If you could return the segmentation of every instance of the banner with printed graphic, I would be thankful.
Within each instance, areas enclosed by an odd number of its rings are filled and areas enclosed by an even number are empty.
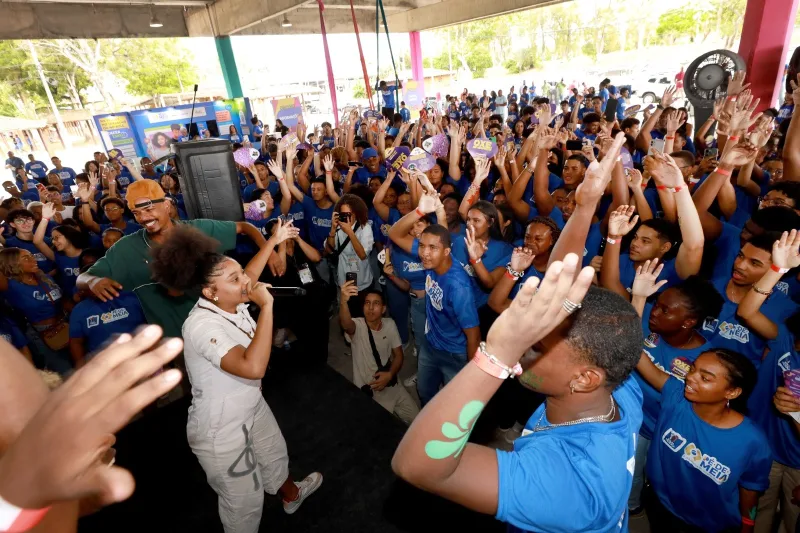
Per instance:
[[[116,149],[122,152],[123,156],[130,159],[134,159],[137,155],[137,144],[134,132],[130,125],[127,112],[122,114],[106,115],[95,117],[95,121],[103,143],[106,152]]]
[[[299,97],[288,97],[290,98],[274,99],[271,102],[276,120],[281,120],[284,126],[288,127],[291,132],[296,132],[298,122],[303,113],[301,103]]]

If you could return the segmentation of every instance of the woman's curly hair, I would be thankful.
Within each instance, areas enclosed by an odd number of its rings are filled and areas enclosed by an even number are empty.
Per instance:
[[[182,292],[193,290],[198,290],[208,285],[210,280],[219,269],[220,264],[228,258],[216,251],[220,243],[191,226],[178,226],[171,231],[166,241],[152,250],[153,260],[150,265],[153,280],[165,285],[167,288]]]

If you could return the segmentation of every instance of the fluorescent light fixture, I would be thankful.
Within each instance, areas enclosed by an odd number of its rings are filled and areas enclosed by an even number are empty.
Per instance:
[[[150,7],[150,13],[151,17],[149,25],[152,28],[158,28],[163,27],[163,25],[157,18],[153,12],[152,5]]]
[[[281,26],[285,28],[292,27],[292,23],[288,20],[288,18],[286,14],[285,13],[283,19],[281,22]]]

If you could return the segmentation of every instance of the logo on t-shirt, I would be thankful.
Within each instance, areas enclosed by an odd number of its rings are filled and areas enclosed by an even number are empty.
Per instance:
[[[651,333],[648,337],[644,339],[644,345],[649,348],[654,348],[658,345],[659,339],[659,335],[655,333]]]
[[[718,462],[716,458],[704,454],[694,443],[689,443],[684,449],[682,458],[717,484],[721,485],[729,479],[731,471],[730,468],[723,464]]]
[[[381,234],[385,237],[389,236],[388,235],[389,229],[391,228],[391,224],[381,224],[380,228]]]
[[[126,308],[119,308],[102,314],[99,319],[105,324],[111,323],[120,320],[127,318],[129,314]]]
[[[77,277],[80,273],[80,268],[78,267],[74,267],[76,268],[64,268],[63,271],[64,275],[69,276],[73,276]]]
[[[87,328],[91,328],[99,325],[99,315],[94,315],[87,317]]]
[[[443,291],[437,282],[432,279],[429,274],[426,279],[425,289],[431,303],[436,310],[442,311],[443,307],[442,303],[443,301]]]
[[[415,262],[403,261],[403,272],[418,272],[424,270],[421,262]]]
[[[727,339],[736,341],[745,344],[749,343],[749,330],[745,327],[739,324],[723,322],[719,326],[719,335]]]
[[[791,352],[787,352],[777,359],[777,364],[783,373],[791,369]]]
[[[691,368],[691,363],[686,357],[680,356],[673,359],[671,365],[670,373],[675,377],[683,381],[688,374]]]
[[[788,296],[789,294],[789,284],[783,281],[781,281],[776,284],[774,288],[780,291],[786,295]]]
[[[313,216],[312,219],[312,224],[321,227],[326,227],[330,228],[331,226],[331,220],[332,219]]]
[[[663,434],[662,438],[662,442],[668,446],[672,451],[676,452],[680,450],[686,443],[686,439],[681,436],[680,434],[671,428]]]
[[[53,300],[59,300],[62,296],[61,290],[58,288],[54,288],[49,293],[43,293],[37,290],[32,293],[33,297],[38,300],[43,301],[48,299]]]

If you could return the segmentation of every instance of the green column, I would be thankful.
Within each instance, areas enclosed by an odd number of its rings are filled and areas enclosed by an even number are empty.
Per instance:
[[[218,57],[224,78],[228,96],[228,98],[238,98],[243,96],[241,85],[234,55],[229,35],[220,37],[215,37],[215,41]]]

